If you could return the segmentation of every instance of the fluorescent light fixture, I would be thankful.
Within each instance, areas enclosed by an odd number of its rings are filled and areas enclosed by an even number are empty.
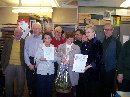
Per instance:
[[[20,4],[23,6],[48,6],[55,7],[59,7],[59,5],[57,1],[58,0],[9,0],[12,2],[17,5],[17,4],[21,5]]]
[[[40,13],[49,12],[53,12],[53,11],[52,7],[13,7],[13,8],[12,12],[17,13]]]
[[[121,7],[122,7],[126,8],[130,6],[130,0],[127,0],[123,2],[120,6]]]
[[[49,0],[47,1],[51,1],[50,2],[53,8],[54,7],[59,7],[59,5],[57,1],[58,0]]]

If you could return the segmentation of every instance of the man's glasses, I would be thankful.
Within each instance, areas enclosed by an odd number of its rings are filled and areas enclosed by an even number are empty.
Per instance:
[[[104,31],[113,31],[113,29],[104,29]]]

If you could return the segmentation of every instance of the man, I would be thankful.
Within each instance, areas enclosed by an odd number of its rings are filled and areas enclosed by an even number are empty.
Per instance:
[[[108,23],[104,25],[104,31],[105,37],[103,41],[103,54],[102,63],[103,63],[101,67],[101,79],[103,86],[102,94],[105,94],[101,97],[111,97],[111,95],[114,90],[114,84],[116,69],[117,61],[121,48],[121,42],[120,42],[114,38],[112,34],[113,34],[113,28],[111,24],[109,23]]]
[[[61,33],[62,35],[62,28],[59,26],[57,26],[54,30],[54,36],[52,40],[52,45],[53,43],[54,47],[58,48],[59,45],[64,43],[66,41],[62,38]],[[56,62],[54,63],[55,69],[55,77],[57,75],[58,65],[58,63]]]
[[[49,25],[45,25],[44,33],[45,32],[52,33],[53,30],[51,26]]]
[[[74,44],[78,45],[81,49],[82,41],[82,37],[85,32],[81,29],[77,29],[75,32],[75,39]]]
[[[62,44],[66,41],[62,38],[61,34],[62,36],[62,28],[59,26],[57,26],[54,30],[54,36],[52,40],[52,44],[56,47],[58,47],[58,45]]]
[[[14,37],[10,38],[12,39],[7,39],[5,42],[4,47],[2,53],[1,59],[1,63],[3,68],[3,70],[5,74],[5,87],[6,97],[14,97],[13,90],[13,83],[15,78],[17,78],[18,84],[16,95],[17,97],[21,97],[23,96],[24,86],[25,78],[24,74],[25,76],[24,67],[24,41],[25,40],[21,39],[22,33],[22,29],[20,28],[16,28],[14,32]]]
[[[119,58],[118,65],[117,64],[118,74],[117,79],[119,83],[119,89],[117,90],[121,91],[130,92],[130,40],[126,41],[128,42],[125,42],[121,51]]]
[[[35,23],[34,25],[33,23],[32,30],[33,30],[33,34],[32,34],[28,37],[26,38],[25,43],[24,56],[25,62],[27,65],[26,71],[27,83],[30,97],[36,97],[36,71],[34,59],[35,54],[40,43],[42,43],[42,36],[40,32],[41,32],[41,24],[39,23]]]

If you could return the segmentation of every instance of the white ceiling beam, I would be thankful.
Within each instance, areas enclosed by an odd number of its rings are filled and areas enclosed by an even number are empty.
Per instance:
[[[78,6],[82,6],[95,7],[105,6],[106,7],[120,7],[120,4],[125,0],[118,0],[118,2],[115,1],[117,0],[113,1],[115,0],[111,1],[112,0],[104,1],[106,0],[102,1],[78,1]]]
[[[68,5],[69,4],[73,1],[75,0],[70,0],[66,2],[65,1],[64,5]]]

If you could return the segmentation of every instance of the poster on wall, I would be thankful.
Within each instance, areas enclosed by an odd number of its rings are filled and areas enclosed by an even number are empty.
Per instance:
[[[30,29],[29,28],[29,20],[17,20],[17,26],[21,28],[23,33],[22,38],[25,39],[29,33]]]

